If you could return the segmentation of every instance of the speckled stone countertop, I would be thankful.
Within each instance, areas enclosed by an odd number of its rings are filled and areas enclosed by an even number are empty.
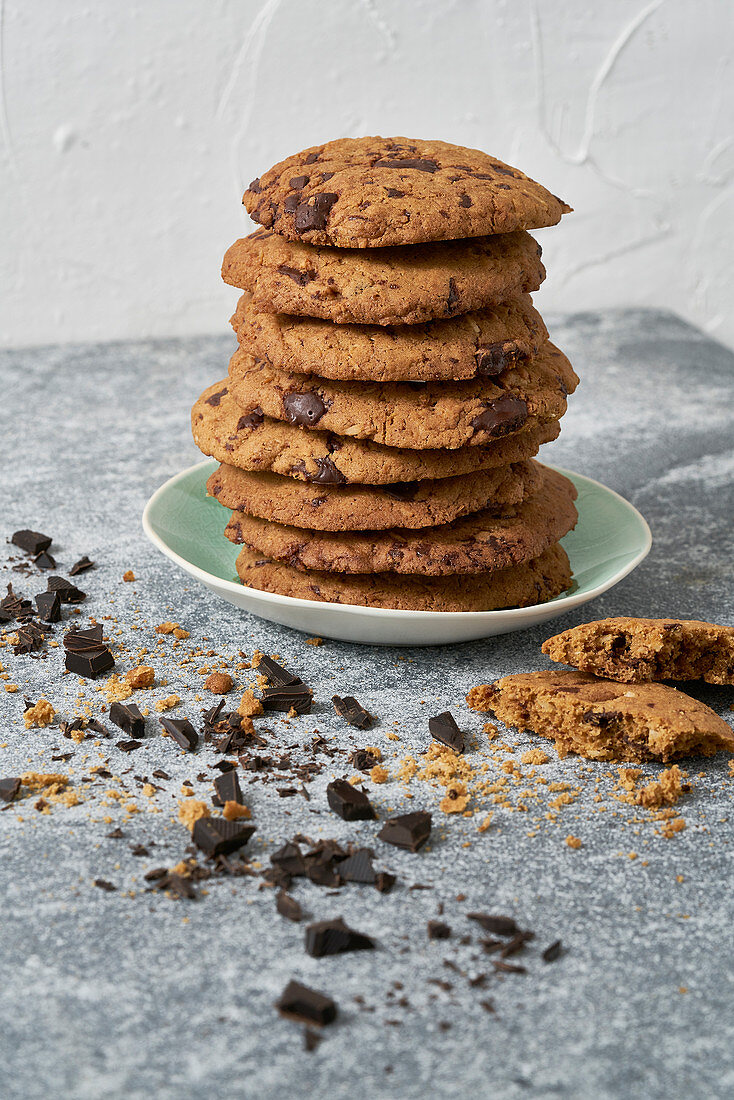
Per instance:
[[[441,815],[436,789],[414,781],[409,801],[399,783],[367,784],[378,810],[422,807],[435,811],[431,848],[412,856],[375,840],[373,823],[347,824],[328,811],[323,790],[332,775],[352,772],[343,755],[332,758],[310,786],[310,797],[278,798],[275,786],[242,775],[257,830],[247,852],[266,866],[273,848],[298,832],[374,845],[377,865],[399,876],[391,895],[351,884],[335,895],[299,879],[292,890],[312,919],[340,916],[378,941],[377,951],[314,960],[303,951],[303,928],[276,915],[273,894],[257,877],[212,879],[197,902],[145,892],[144,871],[179,861],[189,837],[175,819],[184,778],[208,801],[213,750],[186,755],[152,731],[138,751],[124,756],[111,741],[72,743],[57,728],[23,731],[23,697],[47,696],[62,717],[75,714],[79,680],[61,676],[62,655],[15,657],[5,648],[0,661],[20,691],[0,694],[0,776],[31,770],[69,772],[84,801],[41,814],[27,797],[0,812],[0,1057],[3,1097],[269,1097],[290,1095],[361,1098],[485,1097],[724,1097],[734,1091],[730,800],[734,787],[724,757],[691,762],[692,791],[677,806],[688,827],[669,840],[649,813],[613,799],[615,769],[570,758],[537,769],[551,782],[567,782],[578,795],[549,818],[549,791],[516,813],[485,801],[473,817]],[[633,501],[652,524],[654,550],[636,572],[602,598],[548,627],[466,645],[409,652],[329,642],[309,648],[304,636],[238,612],[189,580],[145,542],[139,520],[145,500],[162,481],[198,458],[189,436],[188,409],[204,385],[225,374],[231,341],[224,337],[3,352],[0,364],[3,400],[1,511],[5,534],[26,525],[52,535],[61,573],[84,553],[98,564],[77,581],[89,594],[80,619],[108,614],[120,673],[131,666],[135,646],[149,647],[159,681],[147,701],[175,691],[183,700],[175,712],[199,719],[202,659],[181,667],[187,648],[276,653],[315,690],[313,713],[290,722],[268,719],[274,750],[308,742],[316,727],[336,747],[379,745],[386,760],[427,747],[427,717],[448,707],[482,750],[482,718],[463,704],[469,687],[510,672],[548,666],[538,646],[554,629],[611,614],[671,615],[734,622],[732,564],[734,355],[671,315],[633,311],[550,318],[551,332],[583,378],[558,441],[543,451],[548,459],[600,479]],[[341,1013],[314,1053],[304,1052],[300,1027],[279,1017],[272,1005],[291,977],[333,995]],[[537,936],[520,957],[528,973],[497,975],[467,912],[509,913]],[[331,710],[331,694],[355,694],[379,721],[365,733],[346,726]],[[81,782],[103,758],[142,812],[131,814],[104,794],[114,781]],[[9,545],[0,554],[3,576],[27,596],[45,587],[44,577],[8,571],[18,559]],[[732,690],[694,688],[698,695],[731,719]],[[175,649],[170,636],[157,645],[156,623],[179,621],[192,635]],[[453,938],[428,942],[425,923],[442,909]],[[150,800],[140,781],[158,767],[173,777]],[[551,965],[541,961],[542,949],[560,937],[567,950]],[[505,739],[519,754],[531,741],[512,731]],[[89,682],[82,693],[98,707],[103,698]],[[492,826],[480,835],[477,823],[493,809]],[[95,877],[113,882],[116,893],[95,888]],[[578,851],[565,845],[569,833],[583,840]],[[133,856],[135,844],[148,845],[150,856]],[[126,836],[107,838],[117,824]]]

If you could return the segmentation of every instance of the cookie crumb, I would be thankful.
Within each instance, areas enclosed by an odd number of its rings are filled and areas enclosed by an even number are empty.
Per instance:
[[[380,784],[386,782],[389,777],[388,769],[383,765],[377,764],[370,770],[370,777],[373,782]]]
[[[153,685],[155,677],[154,669],[150,666],[140,665],[130,670],[124,675],[124,679],[132,690],[137,690],[150,687]]]
[[[248,819],[251,818],[251,812],[248,807],[233,800],[227,800],[224,804],[222,815],[226,820]]]
[[[46,727],[52,723],[56,713],[50,702],[42,696],[36,703],[25,711],[23,716],[25,727],[27,730],[33,727]]]
[[[261,702],[256,698],[252,689],[248,689],[243,694],[237,709],[237,712],[243,717],[251,717],[263,714],[263,708]]]
[[[178,820],[191,831],[192,831],[196,821],[203,817],[210,817],[210,812],[207,803],[188,797],[179,802]]]
[[[323,638],[317,636],[305,639],[305,644],[312,646],[321,646],[323,643]]]
[[[521,759],[521,763],[529,765],[542,765],[548,763],[550,758],[541,748],[534,748],[522,754]]]
[[[204,682],[204,688],[215,694],[226,694],[232,689],[234,682],[229,673],[215,671],[210,674]]]
[[[155,702],[154,709],[158,712],[162,712],[173,708],[180,702],[180,698],[177,694],[173,694]]]
[[[582,848],[582,843],[581,839],[570,834],[565,838],[565,842],[568,847],[576,850]]]
[[[122,580],[129,583],[135,581],[136,579],[134,572],[132,570],[128,570],[122,575]]]
[[[648,809],[659,808],[665,805],[672,805],[676,803],[683,793],[682,776],[681,770],[676,764],[661,772],[657,780],[649,783],[638,792],[636,800],[638,804]]]

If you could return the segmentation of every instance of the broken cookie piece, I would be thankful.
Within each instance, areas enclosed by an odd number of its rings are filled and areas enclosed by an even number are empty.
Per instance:
[[[666,680],[703,680],[713,684],[734,685],[734,628],[693,620],[617,617],[580,625],[548,639],[541,650],[556,662],[571,665],[583,671],[627,683]]]
[[[555,740],[560,757],[572,752],[597,760],[666,761],[694,754],[710,755],[723,749],[734,753],[734,732],[713,710],[669,686],[651,683],[629,685],[600,679],[579,671],[540,671],[504,677],[492,684],[480,685],[469,692],[467,702],[472,709],[493,712],[502,722]]]

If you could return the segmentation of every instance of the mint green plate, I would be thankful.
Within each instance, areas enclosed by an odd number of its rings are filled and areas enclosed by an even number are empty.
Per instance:
[[[598,482],[568,470],[554,467],[571,479],[577,488],[579,520],[575,529],[561,540],[570,560],[574,578],[571,589],[547,603],[516,609],[469,612],[435,612],[380,609],[300,599],[246,588],[237,579],[235,561],[239,549],[222,536],[229,512],[214,499],[206,496],[205,482],[218,463],[208,460],[188,468],[166,482],[150,497],[143,514],[143,530],[156,547],[186,572],[232,604],[268,620],[314,634],[357,643],[400,645],[451,644],[519,630],[554,618],[589,601],[615,585],[646,557],[652,542],[649,526],[639,512],[621,496]]]

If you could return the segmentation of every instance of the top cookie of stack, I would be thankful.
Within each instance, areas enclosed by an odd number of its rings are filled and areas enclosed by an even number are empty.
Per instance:
[[[557,595],[570,581],[567,557],[556,543],[576,522],[571,483],[530,460],[542,443],[554,438],[577,378],[564,355],[549,342],[546,329],[529,296],[545,278],[539,247],[527,230],[557,223],[570,207],[521,172],[481,152],[441,142],[377,138],[336,140],[292,156],[252,182],[243,199],[250,215],[263,227],[233,245],[225,255],[222,278],[243,291],[232,321],[239,343],[226,380],[208,388],[193,407],[192,422],[197,445],[223,463],[208,487],[233,513],[226,536],[246,545],[237,562],[241,579],[252,586],[299,596],[379,606],[466,610],[531,603]],[[319,485],[317,496],[303,482]]]

